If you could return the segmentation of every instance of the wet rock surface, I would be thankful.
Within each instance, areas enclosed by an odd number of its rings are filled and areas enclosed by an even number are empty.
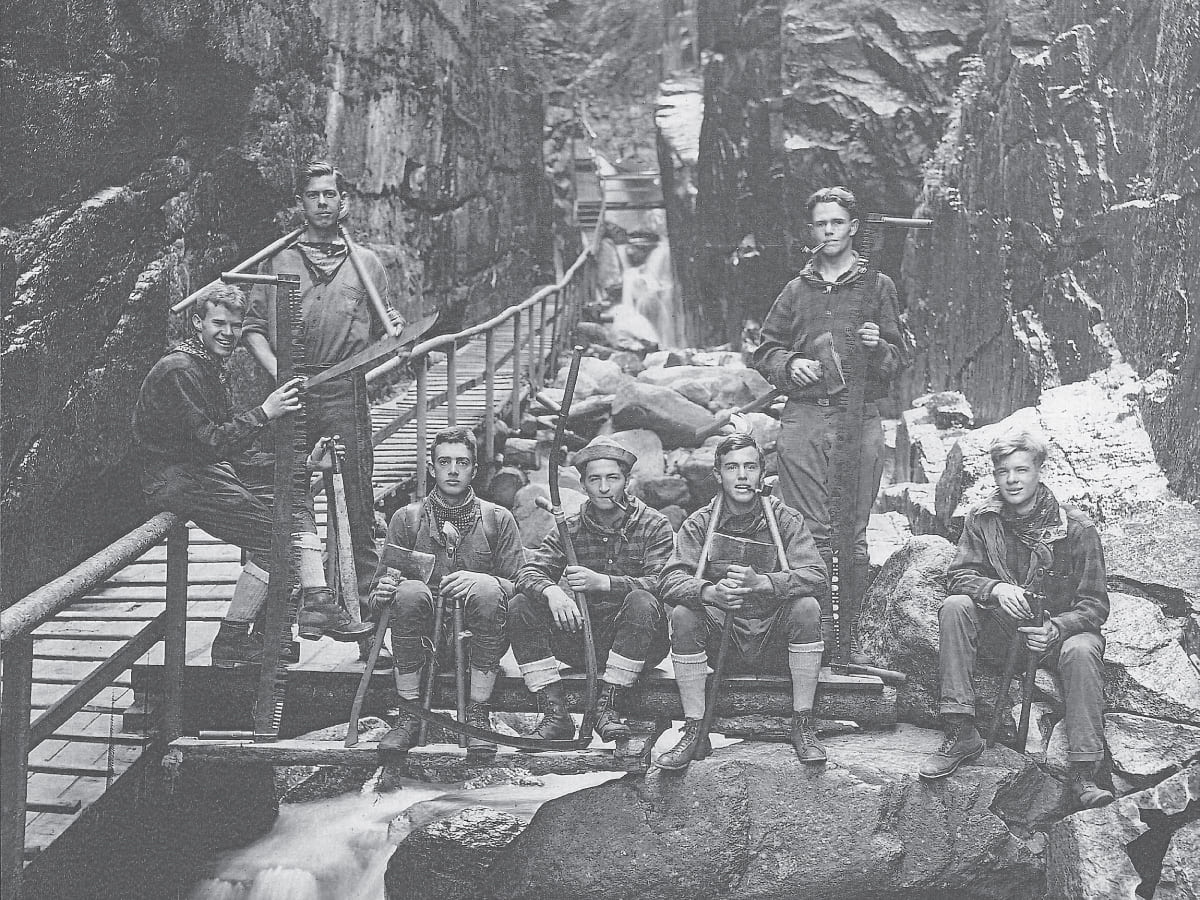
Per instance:
[[[476,889],[489,865],[525,826],[521,820],[511,814],[481,806],[474,806],[462,810],[451,817],[419,829],[408,836],[388,863],[385,884],[389,898],[454,900],[478,896]]]

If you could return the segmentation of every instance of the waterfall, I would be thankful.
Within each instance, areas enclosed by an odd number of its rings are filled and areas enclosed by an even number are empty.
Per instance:
[[[622,274],[622,301],[613,311],[614,325],[655,342],[662,348],[679,347],[683,344],[682,313],[677,302],[672,269],[669,241],[664,236],[654,247],[640,266],[626,266]]]

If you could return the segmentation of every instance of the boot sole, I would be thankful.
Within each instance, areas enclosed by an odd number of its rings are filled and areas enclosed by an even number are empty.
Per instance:
[[[598,730],[595,732],[602,742],[613,742],[630,739],[632,731],[628,726],[623,726],[619,728],[610,728],[607,733],[603,733]]]
[[[973,762],[981,756],[986,745],[974,752],[958,759],[953,767],[943,773],[933,775],[929,775],[922,773],[918,773],[921,780],[932,781],[939,780],[952,774],[964,763]]]
[[[260,668],[261,662],[237,661],[212,661],[212,666],[215,668],[228,670],[246,668]]]
[[[672,772],[685,771],[692,762],[700,761],[712,755],[713,751],[711,745],[704,749],[698,749],[689,760],[679,765],[665,765],[658,760],[654,760],[654,765],[665,771]]]

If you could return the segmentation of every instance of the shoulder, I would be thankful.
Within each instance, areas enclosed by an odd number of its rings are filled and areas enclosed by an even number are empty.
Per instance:
[[[1068,533],[1085,531],[1089,529],[1096,530],[1096,526],[1094,522],[1087,513],[1078,507],[1073,505],[1064,503],[1060,505],[1067,522]]]
[[[156,381],[177,376],[182,373],[197,374],[202,371],[202,366],[199,360],[187,353],[177,350],[171,350],[162,356],[151,368],[146,377],[147,382]]]
[[[662,512],[647,505],[642,501],[635,499],[635,502],[642,504],[639,513],[641,526],[646,530],[651,531],[665,529],[673,533],[670,522]]]
[[[704,532],[707,528],[712,516],[711,505],[707,505],[697,510],[688,516],[681,525],[680,533],[698,531]]]
[[[491,501],[480,498],[480,512],[481,516],[489,516],[495,521],[502,524],[512,524],[515,528],[516,522],[513,513],[504,507]]]
[[[802,514],[797,510],[787,505],[778,497],[772,496],[769,501],[778,521],[781,526],[788,525],[795,527],[799,527],[805,523]]]
[[[406,530],[409,522],[418,521],[422,513],[425,501],[421,500],[416,500],[396,510],[393,514],[389,522],[389,529]]]

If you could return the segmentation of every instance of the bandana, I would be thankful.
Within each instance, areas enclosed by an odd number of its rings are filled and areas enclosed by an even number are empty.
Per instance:
[[[436,487],[428,496],[429,507],[433,515],[436,532],[440,541],[443,523],[449,522],[461,533],[465,533],[474,524],[480,513],[480,504],[473,490],[469,488],[467,493],[465,502],[455,506],[448,505]]]
[[[1019,514],[996,493],[1000,501],[999,514],[1007,530],[1015,536],[1020,543],[1031,549],[1041,544],[1048,544],[1055,538],[1060,527],[1060,517],[1059,504],[1051,491],[1044,484],[1039,484],[1035,494],[1033,506],[1026,514]]]
[[[224,362],[211,354],[197,336],[191,336],[181,343],[172,348],[172,350],[182,352],[205,361],[213,367],[224,391],[226,403],[232,402],[231,387],[231,375]]]
[[[348,246],[342,242],[297,241],[294,246],[299,252],[312,280],[317,284],[328,284],[348,257]]]

